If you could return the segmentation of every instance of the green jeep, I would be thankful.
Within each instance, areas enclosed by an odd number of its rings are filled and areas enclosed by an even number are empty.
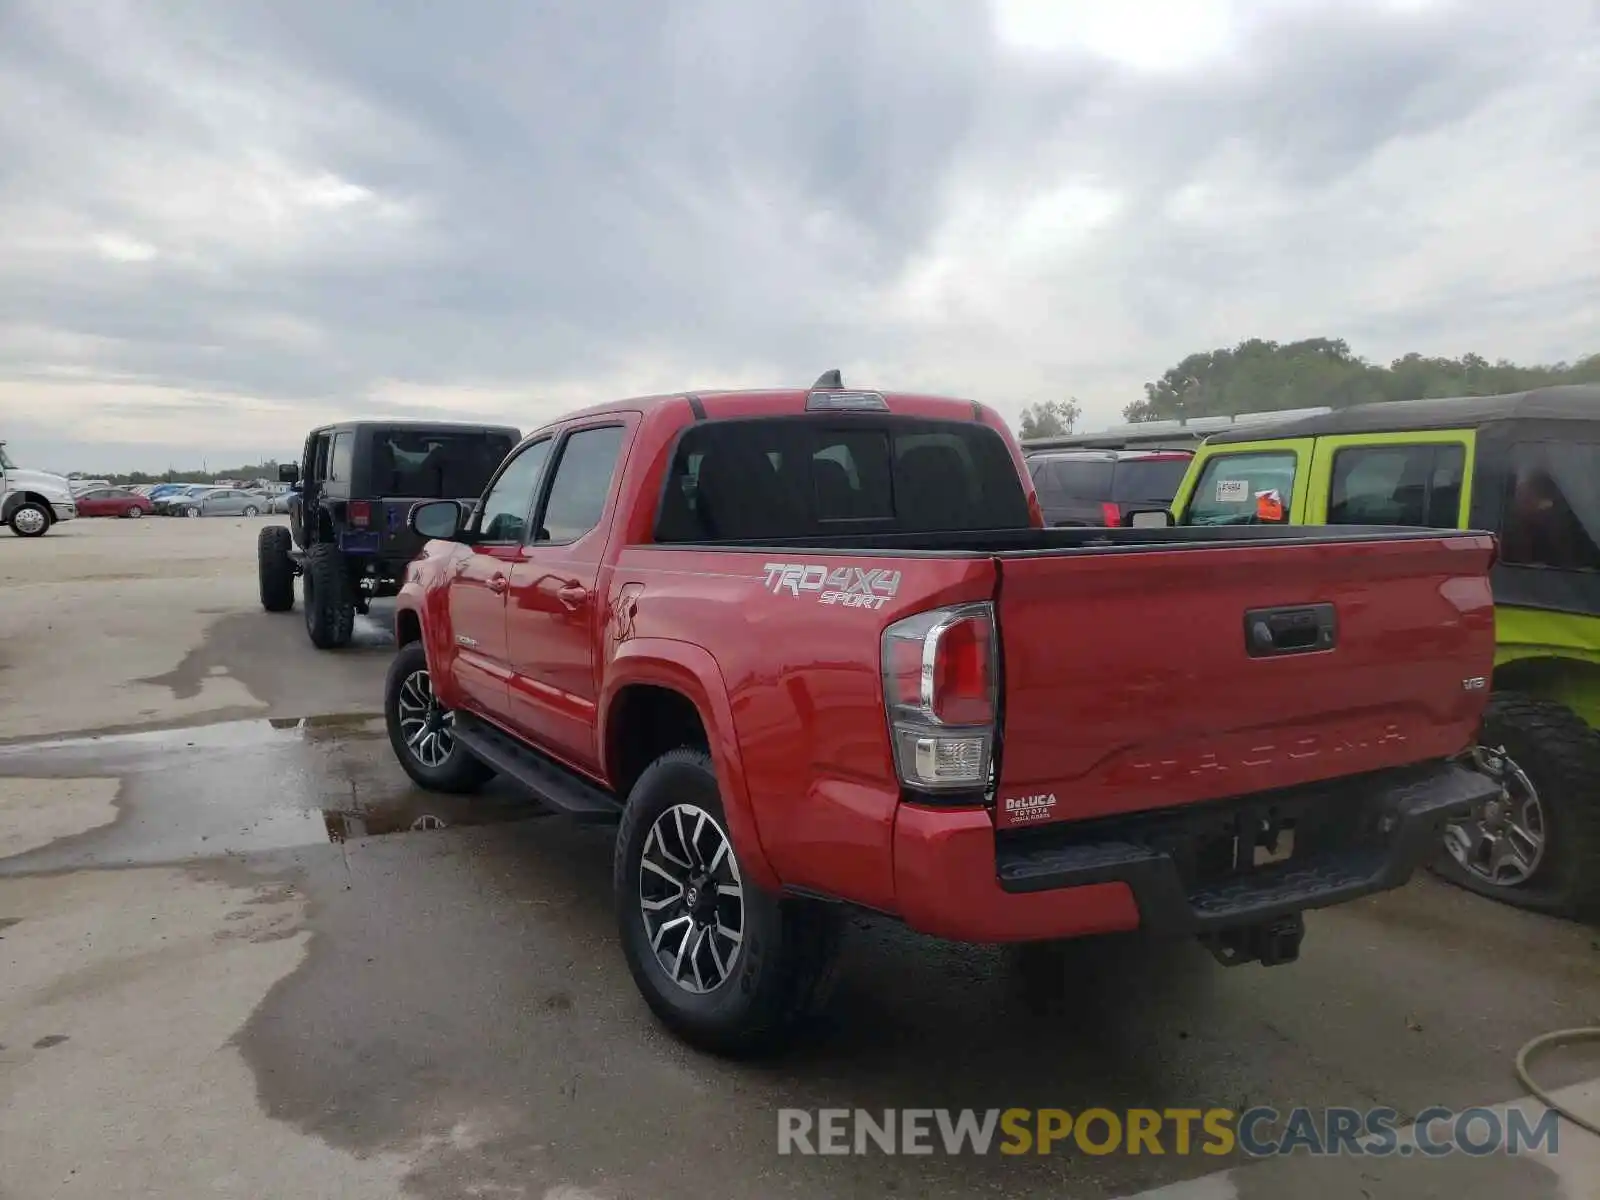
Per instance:
[[[1179,524],[1289,523],[1395,525],[1488,530],[1497,534],[1501,549],[1492,575],[1498,644],[1491,700],[1476,758],[1479,767],[1503,782],[1503,795],[1448,830],[1435,870],[1462,886],[1525,908],[1576,916],[1600,911],[1600,629],[1600,386],[1576,385],[1508,395],[1371,404],[1212,436],[1201,446],[1172,502],[1172,519]]]

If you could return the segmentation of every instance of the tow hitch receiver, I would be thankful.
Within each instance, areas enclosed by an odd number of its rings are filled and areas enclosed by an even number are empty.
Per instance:
[[[1298,957],[1305,930],[1303,914],[1295,913],[1258,924],[1242,926],[1202,936],[1201,940],[1221,964],[1233,966],[1259,961],[1264,967],[1294,962]]]

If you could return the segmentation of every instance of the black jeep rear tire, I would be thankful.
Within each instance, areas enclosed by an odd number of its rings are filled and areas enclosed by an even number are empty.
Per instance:
[[[741,880],[711,759],[700,749],[683,748],[665,754],[644,771],[632,789],[616,840],[613,883],[621,943],[630,972],[653,1013],[688,1043],[717,1054],[742,1056],[778,1050],[816,1007],[831,978],[843,925],[837,913],[821,902],[781,899]],[[665,877],[642,866],[658,821],[666,821],[657,837],[676,838],[674,809],[682,812],[699,850],[659,842],[652,853],[670,867],[683,857],[696,864],[676,892],[682,913],[645,892],[665,884]],[[722,910],[725,888],[738,887],[740,939],[731,953],[716,931],[732,927],[732,910]],[[696,916],[684,899],[709,890],[712,907]],[[677,954],[677,974],[659,959],[660,953]],[[686,953],[674,950],[680,929]],[[707,988],[714,971],[720,971],[720,982]],[[720,857],[711,847],[726,843]],[[703,935],[712,944],[690,940]]]
[[[306,628],[311,641],[318,649],[338,649],[348,645],[353,635],[355,608],[352,583],[338,548],[327,544],[313,545],[306,553],[303,579]]]
[[[1511,691],[1492,696],[1478,742],[1490,750],[1504,749],[1504,757],[1531,782],[1542,819],[1543,849],[1534,871],[1519,882],[1497,884],[1464,866],[1445,848],[1433,867],[1440,876],[1471,891],[1524,909],[1571,917],[1600,914],[1600,734],[1564,705]]]
[[[295,571],[290,552],[292,541],[290,532],[285,526],[268,526],[259,531],[258,538],[258,578],[260,599],[263,609],[268,612],[286,612],[293,608],[295,597],[294,581]]]

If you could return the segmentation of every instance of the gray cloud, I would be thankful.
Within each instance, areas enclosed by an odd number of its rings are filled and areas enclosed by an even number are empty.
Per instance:
[[[1006,44],[986,3],[688,0],[439,7],[368,0],[78,5],[16,0],[0,10],[0,419],[62,455],[96,453],[145,461],[298,441],[305,420],[395,402],[535,421],[612,389],[804,381],[831,364],[872,371],[876,382],[972,393],[1004,407],[1073,392],[1104,420],[1181,353],[1246,336],[1347,335],[1359,350],[1562,356],[1591,351],[1581,314],[1595,312],[1600,223],[1577,199],[1600,180],[1595,20],[1581,0],[1552,0],[1532,22],[1495,3],[1319,6],[1276,0],[1238,24],[1228,53],[1146,72],[1083,49]],[[199,397],[234,415],[196,424],[186,403]],[[1542,178],[1569,201],[1526,199]],[[139,421],[141,447],[116,450]]]

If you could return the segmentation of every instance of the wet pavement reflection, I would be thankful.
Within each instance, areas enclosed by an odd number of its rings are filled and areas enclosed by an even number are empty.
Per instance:
[[[308,718],[241,721],[181,729],[24,743],[0,747],[0,778],[111,778],[119,782],[113,823],[0,861],[0,875],[86,867],[165,863],[247,854],[392,834],[530,819],[547,810],[500,780],[474,796],[439,795],[418,790],[396,764],[381,720],[364,714],[334,714]]]

